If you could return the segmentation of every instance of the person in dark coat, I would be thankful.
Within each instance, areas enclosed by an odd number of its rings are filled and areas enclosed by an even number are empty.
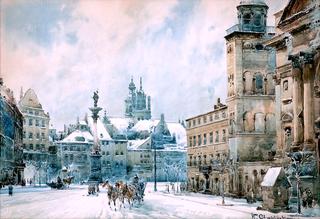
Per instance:
[[[12,196],[13,192],[13,187],[11,183],[8,188],[9,197],[10,196]]]

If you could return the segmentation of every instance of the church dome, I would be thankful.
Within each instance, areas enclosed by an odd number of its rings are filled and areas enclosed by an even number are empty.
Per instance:
[[[258,5],[267,6],[267,5],[264,0],[241,0],[240,3],[240,5]]]

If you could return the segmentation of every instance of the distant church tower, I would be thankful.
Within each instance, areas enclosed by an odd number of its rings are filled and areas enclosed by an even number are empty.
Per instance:
[[[133,78],[131,78],[131,82],[129,84],[129,94],[127,98],[125,100],[125,117],[130,118],[132,118],[138,120],[146,120],[151,119],[151,97],[146,95],[143,90],[142,83],[142,78],[140,78],[140,86],[139,90],[136,90],[136,87],[133,81]]]

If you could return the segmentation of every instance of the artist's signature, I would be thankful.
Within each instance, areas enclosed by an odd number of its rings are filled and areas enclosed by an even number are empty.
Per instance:
[[[267,216],[263,214],[251,213],[252,219],[285,219],[288,217],[282,216]]]

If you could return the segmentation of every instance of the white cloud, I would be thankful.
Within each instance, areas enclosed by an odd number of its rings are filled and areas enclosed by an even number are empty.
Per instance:
[[[226,98],[226,68],[224,41],[225,30],[236,22],[236,6],[239,1],[204,0],[194,5],[178,7],[182,4],[193,4],[193,1],[150,1],[132,0],[117,1],[81,0],[72,5],[69,19],[57,19],[56,23],[50,30],[53,39],[49,47],[45,47],[30,39],[21,38],[17,33],[6,30],[2,24],[1,56],[2,73],[6,84],[19,94],[20,85],[26,89],[30,87],[35,89],[45,110],[50,112],[52,122],[61,129],[63,123],[75,122],[76,116],[83,116],[92,102],[90,98],[97,87],[100,91],[101,99],[100,105],[106,108],[110,115],[123,116],[124,100],[128,92],[127,87],[132,74],[138,87],[139,76],[142,76],[145,92],[152,97],[152,113],[154,117],[159,117],[160,113],[165,113],[167,120],[176,121],[180,118],[185,118],[211,109],[217,97]],[[60,9],[64,12],[66,5],[60,4]],[[182,14],[186,17],[176,17]]]

